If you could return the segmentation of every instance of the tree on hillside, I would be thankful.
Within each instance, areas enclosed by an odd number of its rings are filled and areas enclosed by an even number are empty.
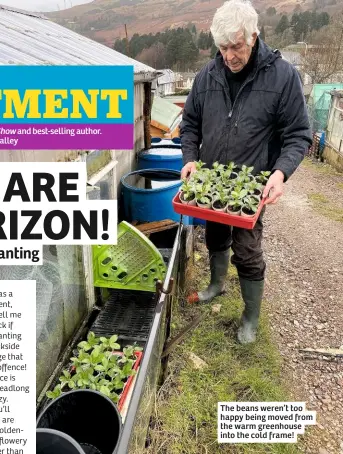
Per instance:
[[[216,54],[218,51],[218,49],[214,43],[213,44],[211,48],[211,55],[210,53],[211,58],[214,58]]]
[[[264,26],[262,26],[261,29],[260,33],[260,37],[264,42],[266,38],[266,36]]]
[[[311,14],[307,15],[300,13],[298,14],[293,14],[291,22],[291,25],[293,29],[293,32],[294,38],[296,42],[305,40],[308,32],[309,30],[310,20]]]
[[[275,30],[276,34],[280,35],[285,32],[284,31],[290,27],[289,21],[287,16],[283,14]]]
[[[343,13],[332,21],[329,25],[314,33],[309,37],[313,45],[303,51],[303,71],[311,77],[313,83],[322,83],[329,82],[333,79],[334,82],[343,82]]]
[[[273,16],[276,15],[276,11],[275,7],[270,7],[266,10],[266,14],[269,16]]]
[[[166,62],[166,50],[164,45],[160,42],[159,42],[148,48],[143,49],[137,56],[137,60],[152,67],[156,69],[163,69],[167,67]]]
[[[198,45],[199,49],[203,49],[204,50],[208,48],[208,38],[207,34],[202,31],[201,31],[198,38]]]

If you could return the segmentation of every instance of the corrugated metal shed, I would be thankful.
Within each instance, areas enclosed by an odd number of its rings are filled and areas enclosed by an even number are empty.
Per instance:
[[[133,65],[135,72],[135,81],[153,80],[161,74],[153,68],[141,63],[105,46],[55,23],[41,15],[0,5],[0,65],[107,65]]]
[[[176,76],[174,72],[172,70],[168,69],[164,69],[160,71],[164,74],[158,78],[158,85],[160,85],[174,83],[176,82]]]

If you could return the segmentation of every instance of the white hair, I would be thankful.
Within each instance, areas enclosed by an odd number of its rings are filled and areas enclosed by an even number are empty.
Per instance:
[[[225,45],[229,43],[229,42],[236,43],[237,32],[242,32],[248,45],[252,44],[252,36],[254,32],[259,36],[258,23],[258,15],[249,0],[228,0],[219,8],[218,8],[213,18],[212,24],[210,29],[216,46]]]

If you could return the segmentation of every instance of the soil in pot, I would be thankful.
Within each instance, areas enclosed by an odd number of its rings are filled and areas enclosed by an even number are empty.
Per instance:
[[[233,180],[237,179],[238,177],[238,173],[236,172],[232,172],[230,175],[230,179]]]
[[[215,200],[212,205],[212,208],[217,211],[226,211],[227,205],[228,204],[219,200]]]
[[[245,217],[254,217],[256,213],[256,212],[253,211],[246,207],[243,207],[241,213],[242,216]]]
[[[196,195],[192,193],[190,198],[189,199],[185,199],[185,193],[183,192],[181,192],[180,197],[181,202],[185,204],[194,205],[196,204],[195,196]]]
[[[202,208],[209,209],[211,208],[212,200],[211,201],[211,202],[207,204],[203,204],[199,201],[197,200],[196,202],[199,207]]]
[[[241,207],[237,206],[239,207],[228,206],[227,211],[230,214],[236,215],[240,215],[241,209]]]
[[[255,189],[253,195],[258,197],[260,198],[262,194],[261,190],[257,189]]]

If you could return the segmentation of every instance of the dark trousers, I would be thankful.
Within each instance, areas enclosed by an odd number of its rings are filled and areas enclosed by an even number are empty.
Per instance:
[[[264,213],[264,208],[261,214],[253,229],[250,230],[213,222],[207,221],[205,233],[206,245],[209,252],[217,252],[226,250],[232,248],[233,255],[231,259],[231,263],[236,266],[237,270],[239,276],[248,280],[255,281],[259,281],[264,279],[266,267],[261,246],[263,226],[262,218]]]

